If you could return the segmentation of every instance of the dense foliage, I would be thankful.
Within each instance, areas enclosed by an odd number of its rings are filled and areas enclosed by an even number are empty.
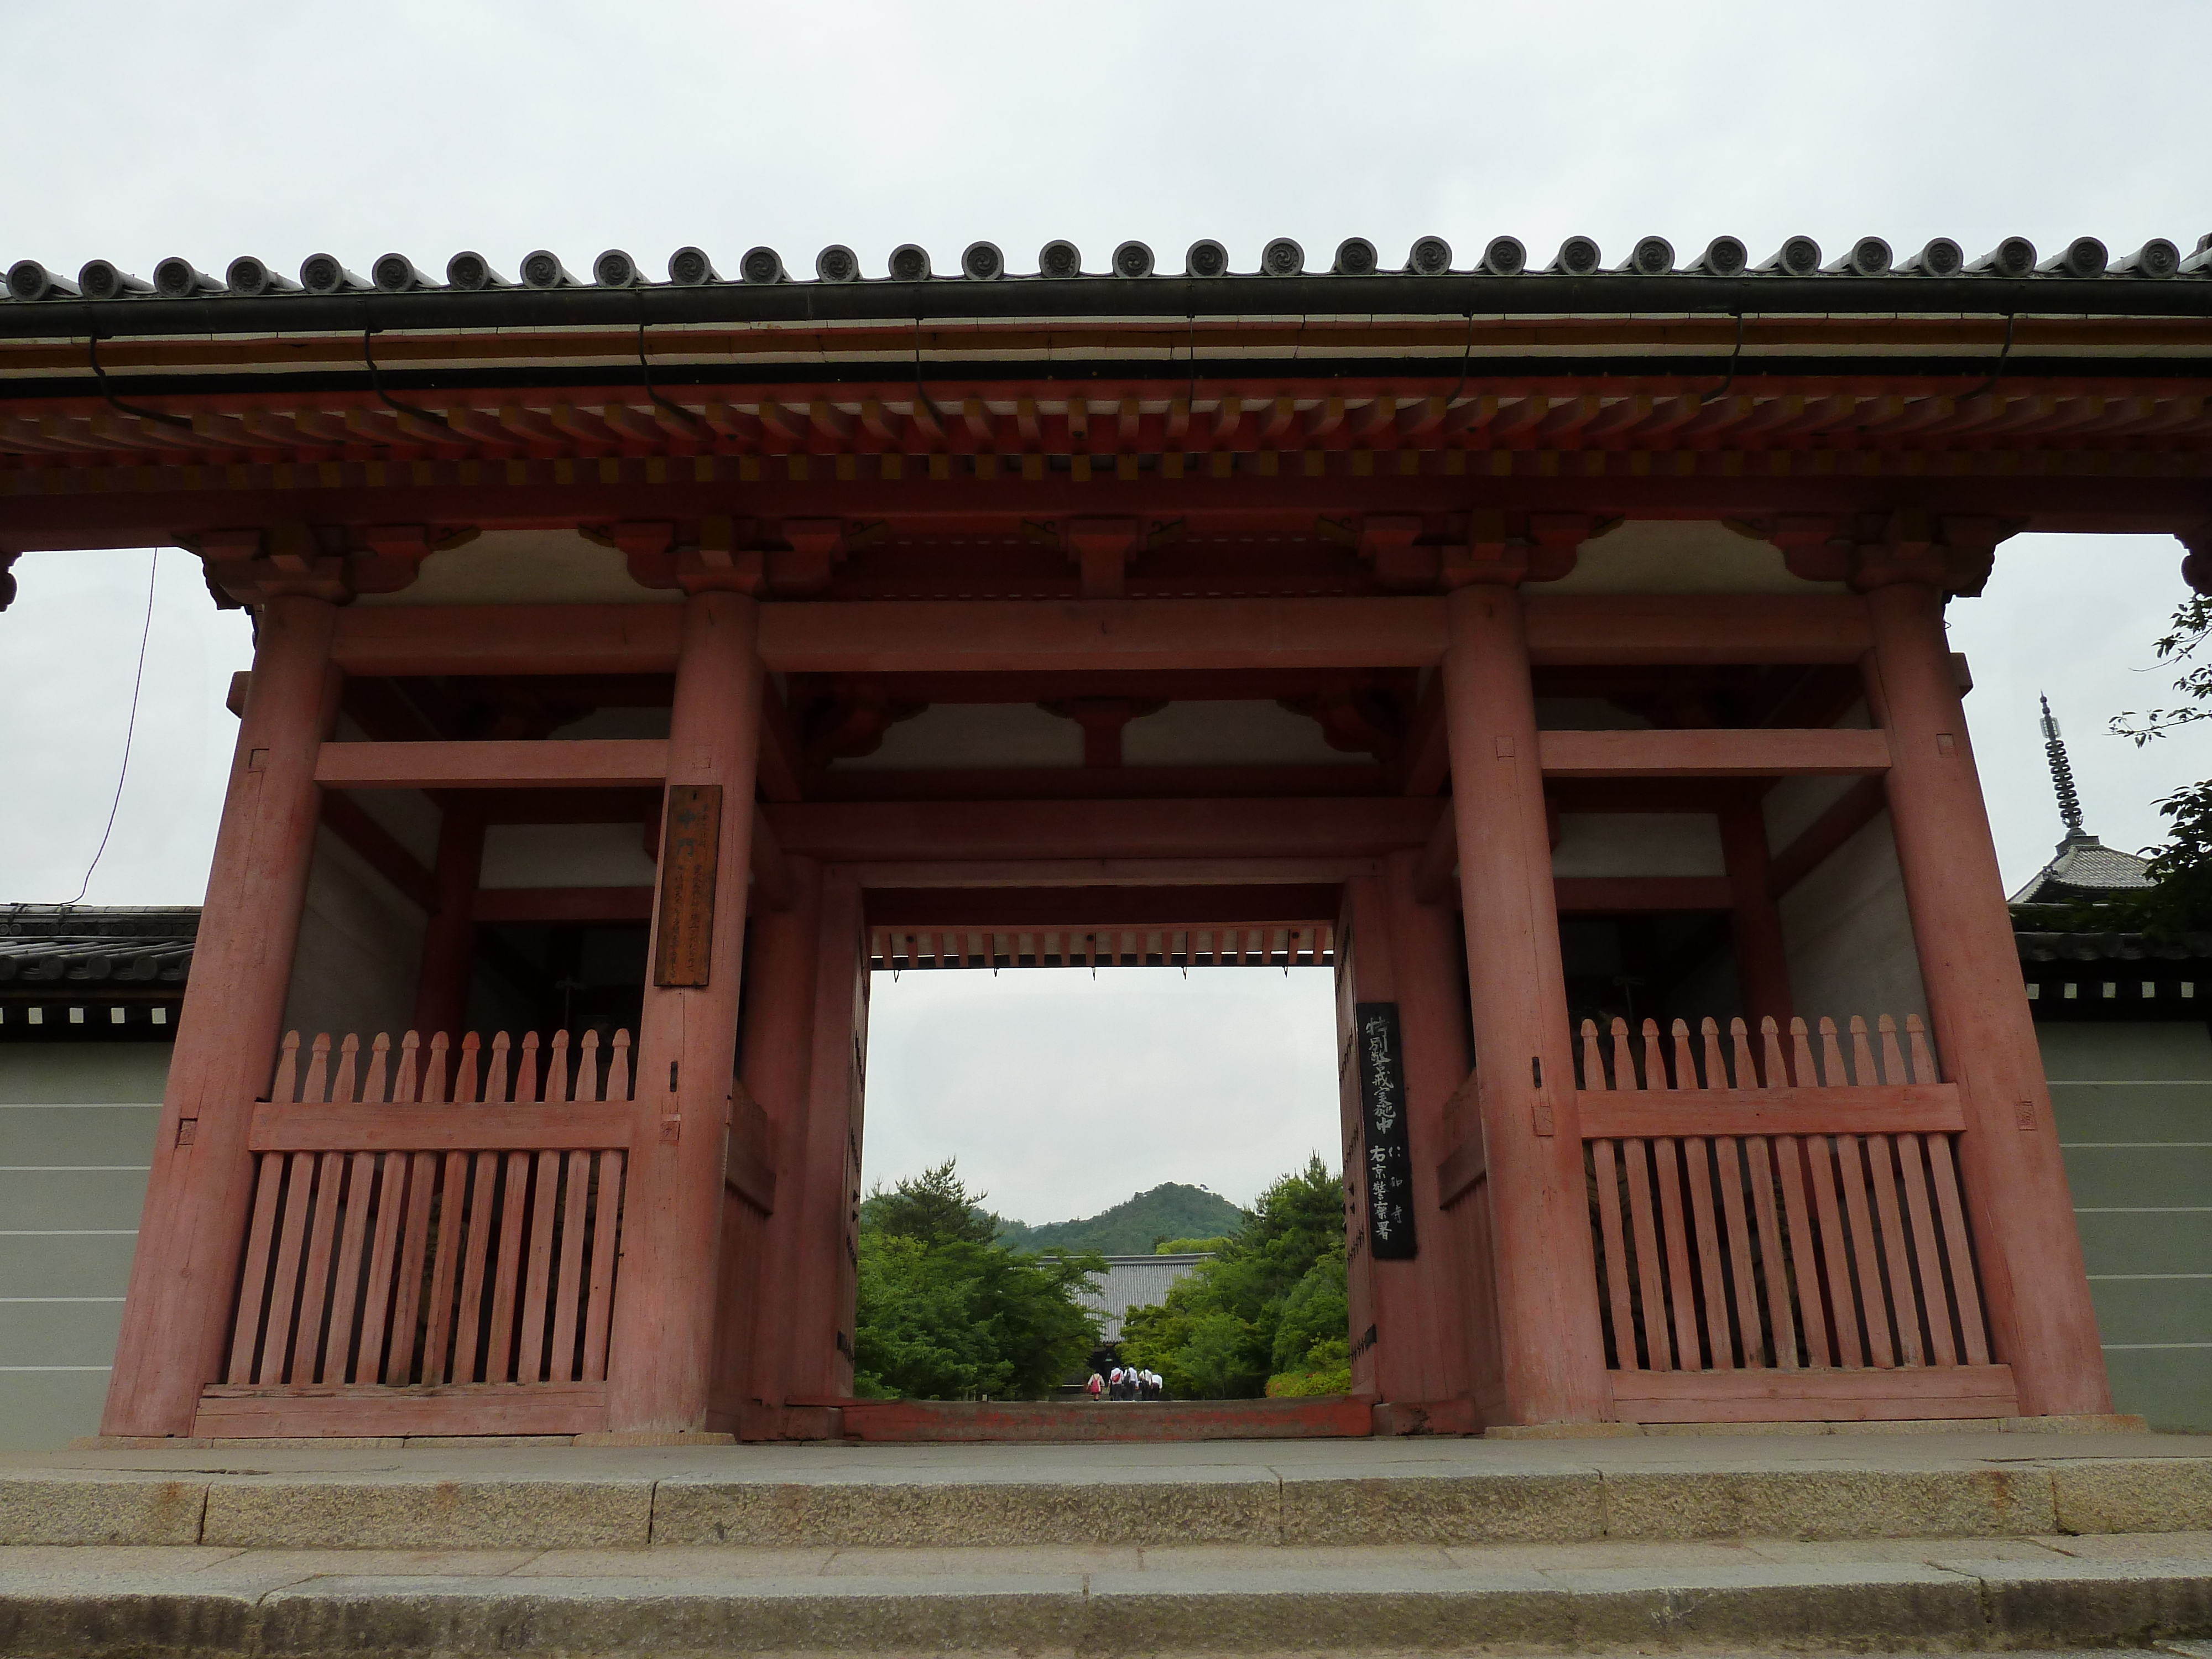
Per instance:
[[[998,1219],[980,1209],[981,1194],[969,1194],[951,1160],[923,1175],[871,1193],[860,1209],[854,1389],[863,1397],[952,1400],[1040,1398],[1081,1368],[1098,1339],[1098,1316],[1076,1301],[1103,1265],[1095,1255],[1031,1255],[996,1243]]]
[[[2145,932],[2166,937],[2212,930],[2212,780],[2190,786],[2156,803],[2169,827],[2164,845],[2142,850],[2151,858],[2148,874],[2155,885],[2146,892],[2117,895],[2112,902],[2070,906],[2060,927]],[[2123,714],[2112,722],[2112,730],[2142,745],[2182,726],[2212,719],[2212,664],[2203,650],[2212,636],[2212,599],[2194,595],[2176,609],[2166,633],[2154,647],[2159,662],[2181,670],[2173,684],[2185,700],[2176,706]]]
[[[1201,1188],[1170,1182],[1139,1194],[1094,1217],[1030,1227],[1018,1221],[1000,1220],[1000,1241],[1012,1248],[1032,1252],[1049,1250],[1093,1251],[1109,1255],[1152,1254],[1163,1240],[1219,1237],[1231,1232],[1245,1221],[1245,1213],[1233,1204]]]
[[[1350,1386],[1342,1193],[1339,1180],[1315,1157],[1303,1170],[1283,1176],[1261,1196],[1251,1215],[1214,1257],[1177,1281],[1161,1306],[1132,1310],[1125,1321],[1120,1350],[1125,1358],[1160,1371],[1174,1397],[1234,1398],[1261,1395],[1341,1392]]]

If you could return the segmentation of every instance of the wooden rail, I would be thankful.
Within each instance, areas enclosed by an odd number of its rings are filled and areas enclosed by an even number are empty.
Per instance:
[[[2010,1395],[2009,1371],[1991,1364],[1950,1139],[1964,1124],[1956,1088],[1941,1082],[1920,1020],[1881,1018],[1872,1033],[1863,1018],[1850,1020],[1850,1067],[1832,1019],[1819,1021],[1820,1062],[1804,1020],[1792,1020],[1788,1054],[1775,1021],[1764,1020],[1757,1058],[1743,1020],[1730,1022],[1733,1077],[1717,1022],[1705,1019],[1698,1045],[1680,1019],[1664,1045],[1656,1021],[1644,1021],[1638,1058],[1625,1021],[1613,1021],[1609,1070],[1595,1023],[1583,1023],[1581,1112],[1605,1334],[1624,1415],[1706,1415],[1685,1405],[1707,1396],[1714,1415],[1741,1414],[1742,1400],[1759,1395],[1774,1416],[1977,1414]],[[1953,1381],[1867,1377],[1860,1384],[1656,1383],[1650,1373],[1893,1372],[1903,1367],[1959,1371]],[[1837,1403],[1891,1397],[1893,1410],[1842,1410]]]
[[[498,1032],[487,1049],[471,1032],[454,1053],[445,1036],[374,1036],[364,1070],[360,1038],[316,1036],[302,1068],[299,1033],[285,1038],[270,1098],[255,1110],[251,1141],[258,1165],[226,1384],[206,1391],[199,1418],[209,1433],[259,1434],[280,1419],[297,1432],[424,1432],[568,1431],[599,1425],[632,1115],[629,1036],[560,1033],[544,1047],[532,1032],[517,1045]],[[543,1395],[496,1408],[480,1388],[503,1386]]]

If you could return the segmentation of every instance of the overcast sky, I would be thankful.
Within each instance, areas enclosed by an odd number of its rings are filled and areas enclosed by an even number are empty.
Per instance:
[[[394,248],[433,270],[465,246],[508,270],[541,245],[578,270],[613,246],[657,271],[674,247],[697,242],[726,270],[763,241],[803,270],[824,243],[848,243],[872,271],[898,242],[921,240],[946,268],[969,240],[995,240],[1021,270],[1047,239],[1072,237],[1096,269],[1119,240],[1146,239],[1170,265],[1194,237],[1218,236],[1247,268],[1267,237],[1290,234],[1318,257],[1353,233],[1395,252],[1433,232],[1466,254],[1503,230],[1543,258],[1569,233],[1595,235],[1613,259],[1651,231],[1686,251],[1725,231],[1765,252],[1801,231],[1834,248],[1872,231],[1905,251],[1940,233],[1978,252],[2013,233],[2050,248],[2088,232],[2120,253],[2157,234],[2189,247],[2212,226],[2212,161],[2200,129],[2212,9],[2200,3],[1717,3],[1529,5],[1115,4],[744,5],[504,3],[100,9],[0,0],[0,100],[16,139],[0,179],[0,265],[27,255],[68,273],[96,255],[143,273],[176,252],[215,272],[246,251],[285,270],[322,249],[360,269]],[[1036,1222],[1094,1209],[1167,1178],[1204,1180],[1240,1200],[1334,1131],[1325,994],[1278,975],[1161,980],[1121,972],[886,988],[876,1006],[878,1053],[916,1055],[894,1090],[879,1060],[871,1111],[870,1178],[957,1151],[1007,1212]],[[2048,690],[2070,738],[2093,830],[2130,848],[2157,836],[2153,797],[2212,772],[2212,745],[2176,739],[2140,753],[2101,732],[2109,716],[2159,695],[2147,644],[2182,592],[2172,543],[2025,538],[2003,548],[1988,598],[1954,606],[1953,632],[1978,680],[1969,706],[2008,883],[2026,878],[2058,833],[2033,724],[2035,692]],[[70,898],[100,837],[119,762],[151,550],[27,556],[19,603],[0,623],[0,901]],[[243,618],[212,611],[193,560],[162,555],[132,774],[91,902],[198,902],[232,726],[221,692],[249,650]]]

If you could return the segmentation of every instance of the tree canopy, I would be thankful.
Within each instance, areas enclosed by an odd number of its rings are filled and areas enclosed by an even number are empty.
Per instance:
[[[1097,1256],[1023,1255],[994,1242],[998,1219],[980,1208],[984,1194],[969,1194],[950,1160],[921,1176],[872,1190],[861,1207],[858,1253],[855,1390],[861,1397],[955,1400],[1042,1397],[1082,1366],[1098,1339],[1098,1316],[1076,1301],[1104,1265]]]
[[[2165,844],[2143,850],[2149,859],[2148,890],[2115,895],[2110,902],[2074,907],[2073,926],[2093,928],[2140,930],[2165,937],[2212,930],[2212,780],[2189,785],[2155,804],[2169,825]],[[2212,719],[2212,654],[2204,649],[2212,638],[2212,599],[2195,594],[2176,608],[2166,635],[2153,643],[2159,663],[2180,670],[2173,685],[2183,699],[2177,705],[2124,714],[2112,721],[2112,730],[2142,746],[2183,726]]]

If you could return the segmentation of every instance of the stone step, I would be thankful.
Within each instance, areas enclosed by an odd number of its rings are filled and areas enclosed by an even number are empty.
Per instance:
[[[1890,1544],[1607,1544],[1382,1548],[1060,1547],[831,1551],[678,1548],[424,1552],[0,1547],[0,1650],[12,1656],[410,1656],[907,1652],[1364,1653],[1469,1650],[1590,1653],[1686,1648],[1770,1653],[2136,1647],[2212,1637],[2212,1534],[1917,1540]]]
[[[307,1446],[20,1455],[0,1461],[0,1545],[523,1549],[720,1546],[758,1548],[1066,1546],[1423,1547],[1758,1538],[1839,1540],[1925,1536],[1995,1538],[2212,1529],[2212,1448],[2191,1437],[1965,1435],[1504,1442],[1445,1439],[1244,1442],[1153,1446],[1027,1445],[322,1448]]]
[[[1314,1398],[1220,1401],[972,1402],[920,1401],[841,1401],[838,1406],[844,1436],[863,1441],[898,1443],[996,1441],[1052,1444],[1367,1437],[1373,1431],[1375,1408],[1368,1400],[1337,1395]]]

